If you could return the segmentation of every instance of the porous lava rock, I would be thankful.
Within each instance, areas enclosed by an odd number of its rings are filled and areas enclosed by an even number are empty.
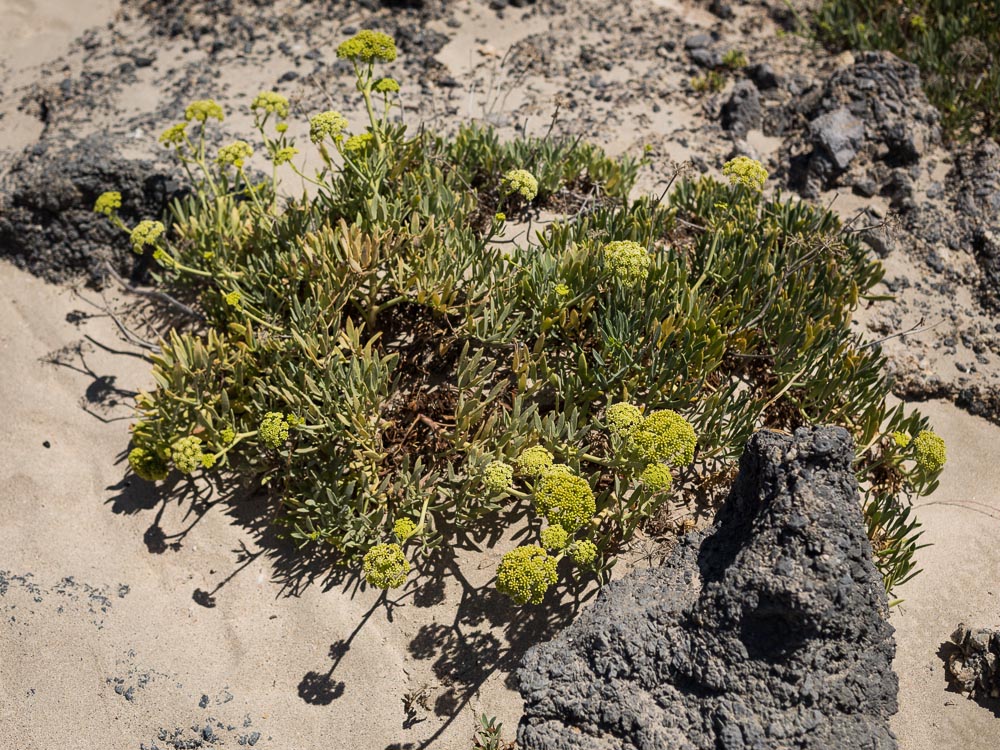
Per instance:
[[[947,679],[954,688],[977,699],[1000,699],[1000,631],[986,628],[973,629],[961,623],[951,636],[950,642],[943,649],[945,658]]]
[[[887,750],[898,746],[888,722],[897,709],[897,678],[891,666],[895,648],[882,581],[873,565],[852,465],[855,450],[847,432],[840,428],[799,428],[794,435],[765,431],[754,435],[742,456],[739,475],[712,528],[686,537],[662,566],[631,574],[605,588],[595,604],[554,640],[529,650],[518,676],[526,710],[518,731],[518,746],[528,750],[774,750],[782,748]]]
[[[141,220],[162,218],[170,200],[180,193],[180,184],[167,172],[144,160],[132,160],[118,156],[115,144],[107,136],[97,135],[68,146],[56,139],[44,139],[20,156],[0,185],[0,257],[7,257],[20,267],[53,282],[62,282],[84,274],[97,274],[106,259],[111,261],[121,274],[130,274],[134,265],[126,234],[114,227],[106,217],[94,212],[94,203],[102,192],[116,190],[122,194],[121,216],[129,226]]]
[[[956,151],[953,167],[948,176],[948,185],[955,211],[955,219],[950,230],[965,236],[982,274],[978,298],[984,307],[994,313],[1000,312],[1000,146],[992,139],[984,137],[962,147]]]
[[[941,142],[940,116],[922,90],[919,69],[886,51],[860,52],[853,64],[836,70],[824,81],[802,96],[790,98],[783,120],[792,133],[784,148],[790,159],[790,183],[808,197],[814,197],[822,190],[857,183],[863,194],[877,191],[889,197],[898,209],[912,208],[911,178],[906,169],[918,163],[930,146]],[[799,128],[794,123],[804,123],[807,127]]]

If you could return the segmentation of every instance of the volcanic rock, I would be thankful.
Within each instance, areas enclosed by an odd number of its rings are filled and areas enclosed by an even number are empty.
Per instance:
[[[873,564],[852,466],[855,449],[843,428],[800,428],[794,435],[765,431],[753,436],[742,458],[739,475],[712,528],[686,537],[661,567],[631,574],[606,587],[593,607],[556,638],[529,651],[519,675],[526,710],[518,731],[518,745],[526,750],[662,750],[744,750],[860,748],[886,750],[898,747],[888,721],[897,709],[897,679],[891,667],[895,648],[882,581]]]

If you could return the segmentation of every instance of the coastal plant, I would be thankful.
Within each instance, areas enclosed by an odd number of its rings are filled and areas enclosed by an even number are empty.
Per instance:
[[[503,550],[495,585],[515,602],[533,606],[576,579],[605,581],[622,547],[667,507],[718,499],[749,436],[760,427],[787,430],[810,423],[841,424],[853,432],[869,531],[890,587],[911,575],[917,530],[906,503],[933,490],[943,458],[924,418],[902,406],[890,407],[881,353],[850,329],[851,313],[882,276],[882,268],[830,211],[765,191],[766,172],[758,162],[735,160],[716,178],[680,179],[668,197],[631,197],[640,161],[608,158],[597,146],[555,138],[501,141],[490,128],[462,125],[452,137],[410,130],[392,118],[402,85],[376,72],[396,51],[386,35],[362,33],[341,44],[337,55],[351,65],[365,113],[360,119],[334,110],[311,115],[307,145],[288,136],[293,109],[282,94],[264,91],[249,104],[257,135],[214,148],[206,132],[226,115],[211,99],[197,102],[160,139],[187,172],[192,187],[161,222],[152,218],[130,229],[117,215],[122,196],[102,195],[95,208],[133,236],[133,248],[150,257],[160,289],[198,316],[166,334],[152,360],[155,389],[137,396],[129,464],[138,477],[157,482],[174,472],[208,483],[238,477],[270,495],[280,531],[309,555],[354,568],[374,588],[405,586],[429,551],[485,544],[513,525],[520,545]],[[531,237],[511,228],[544,210],[557,217]],[[315,149],[319,167],[307,169],[299,149]],[[282,192],[283,179],[304,186],[295,196]]]

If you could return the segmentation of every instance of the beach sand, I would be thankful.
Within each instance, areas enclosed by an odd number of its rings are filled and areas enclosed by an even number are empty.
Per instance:
[[[496,715],[512,737],[521,706],[508,675],[526,646],[549,631],[546,623],[526,621],[486,587],[499,553],[457,561],[466,577],[404,590],[393,604],[350,579],[313,578],[266,529],[267,508],[258,501],[216,502],[180,486],[160,494],[142,481],[124,481],[132,393],[151,384],[149,364],[122,341],[112,320],[100,313],[97,292],[52,286],[0,261],[0,582],[0,750],[48,750],[59,747],[135,750],[201,737],[205,744],[303,750],[334,748],[471,748],[476,714]],[[940,490],[917,508],[931,546],[919,553],[924,572],[897,592],[906,602],[891,615],[897,629],[900,712],[892,722],[904,750],[991,749],[1000,746],[995,710],[947,691],[939,648],[960,620],[975,626],[1000,626],[1000,463],[996,459],[1000,428],[939,401],[920,405],[950,448]],[[82,6],[70,0],[0,0],[0,90],[14,90],[85,28],[112,20],[117,4],[108,0]],[[38,136],[40,124],[9,109],[0,124],[0,154],[21,148]],[[473,54],[451,43],[441,54],[457,68]],[[459,31],[455,39],[471,47],[477,34]],[[616,141],[626,145],[638,135],[618,131]],[[119,310],[133,302],[114,298]]]

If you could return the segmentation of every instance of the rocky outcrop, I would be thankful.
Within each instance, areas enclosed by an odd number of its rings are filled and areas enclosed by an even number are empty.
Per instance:
[[[881,579],[874,567],[862,520],[856,480],[851,467],[854,454],[850,435],[841,428],[801,428],[793,435],[764,431],[753,436],[742,458],[740,474],[713,526],[706,532],[687,536],[662,567],[631,574],[605,588],[596,604],[551,642],[531,649],[518,676],[526,710],[518,732],[519,747],[529,750],[662,750],[744,750],[861,748],[882,750],[898,746],[887,721],[896,711],[897,680],[891,666],[895,648]]]
[[[167,173],[142,160],[129,160],[116,155],[116,147],[110,138],[98,135],[68,146],[46,139],[23,154],[5,177],[0,196],[0,257],[7,257],[20,267],[56,283],[96,271],[109,259],[121,273],[129,274],[133,265],[127,236],[94,210],[95,199],[104,191],[117,190],[122,194],[123,205],[120,214],[127,224],[133,225],[142,219],[160,219],[180,185]]]
[[[789,179],[794,186],[808,196],[815,196],[819,191],[840,186],[852,186],[863,195],[883,194],[889,196],[896,207],[905,210],[913,205],[908,171],[932,145],[941,142],[939,115],[922,90],[918,67],[887,52],[860,52],[854,63],[833,73],[821,86],[801,97],[792,97],[783,116],[794,134],[786,145],[786,153],[791,154]],[[806,128],[796,128],[795,122],[805,123]]]

